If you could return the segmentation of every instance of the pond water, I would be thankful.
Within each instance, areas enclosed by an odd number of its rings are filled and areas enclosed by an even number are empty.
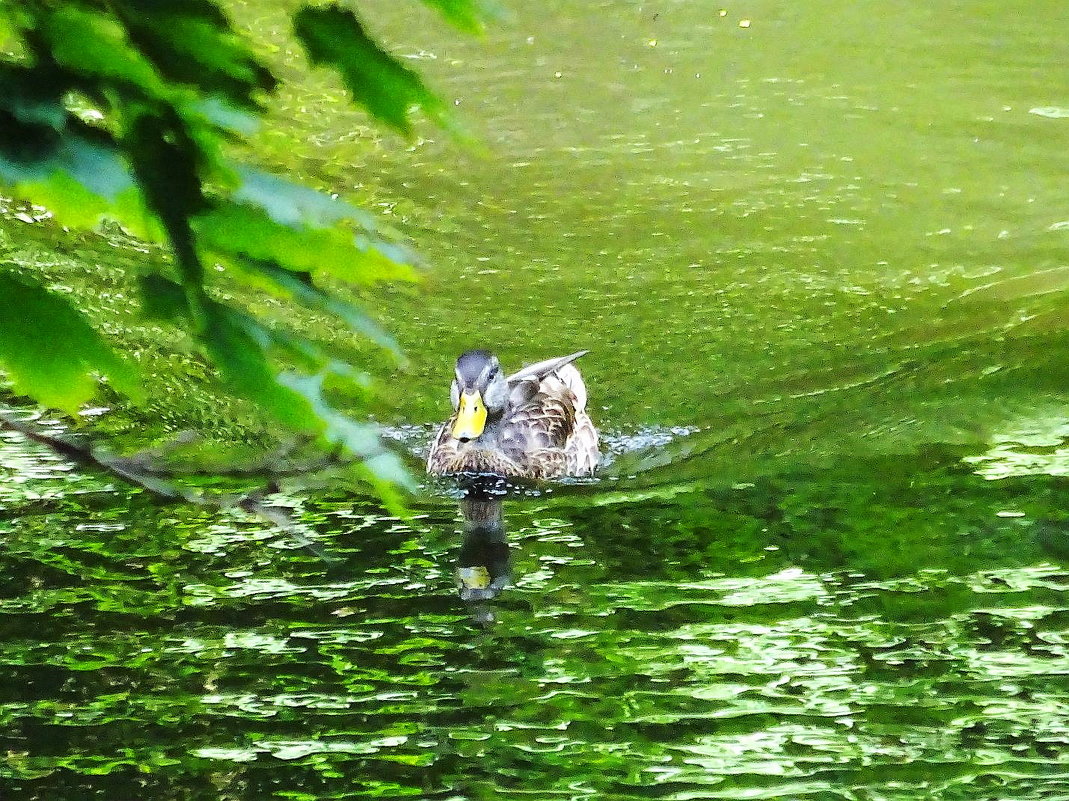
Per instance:
[[[451,362],[465,347],[492,346],[509,366],[589,347],[581,363],[607,447],[597,480],[515,488],[503,499],[503,529],[466,537],[453,486],[431,483],[403,520],[347,486],[295,484],[276,498],[304,527],[300,539],[238,514],[166,505],[68,463],[11,433],[0,438],[0,799],[652,798],[1069,799],[1069,297],[1069,83],[1062,3],[853,4],[523,3],[482,39],[464,39],[414,7],[367,3],[373,27],[429,77],[484,146],[469,151],[428,131],[412,145],[376,138],[333,81],[268,46],[285,21],[275,3],[233,5],[293,84],[257,143],[275,167],[369,204],[418,246],[429,266],[421,287],[376,289],[363,297],[407,350],[411,365],[385,382],[378,418],[417,453],[446,409]],[[42,271],[88,305],[119,342],[145,341],[114,263],[133,265],[146,254],[119,235],[70,235],[1,207],[0,259]],[[139,357],[158,366],[143,410],[90,410],[87,428],[132,446],[196,428],[215,440],[254,439],[242,408],[204,389],[202,370],[173,335],[153,330]]]

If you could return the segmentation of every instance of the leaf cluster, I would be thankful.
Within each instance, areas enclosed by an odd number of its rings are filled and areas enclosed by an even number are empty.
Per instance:
[[[353,422],[330,407],[323,391],[324,382],[360,384],[364,375],[321,345],[219,299],[206,283],[207,268],[221,264],[228,278],[330,315],[400,359],[396,344],[365,312],[322,288],[327,280],[352,285],[414,278],[402,249],[387,242],[369,215],[339,198],[296,184],[230,158],[231,145],[254,131],[278,82],[213,0],[0,0],[0,36],[6,23],[10,40],[0,58],[0,184],[46,207],[66,224],[93,226],[103,218],[115,219],[135,235],[166,243],[173,258],[165,267],[146,265],[139,281],[145,315],[180,325],[193,335],[229,390],[253,401],[285,425],[319,435],[359,456],[379,483],[404,481],[401,463],[383,447],[371,426]],[[133,399],[138,393],[137,365],[113,352],[77,308],[47,286],[0,269],[0,362],[16,390],[70,412],[92,396],[96,374]],[[403,135],[411,134],[413,112],[420,109],[437,124],[450,125],[446,108],[415,74],[372,40],[352,10],[336,6],[303,6],[293,14],[293,30],[312,62],[337,69],[355,101],[382,123]],[[462,29],[477,30],[486,12],[476,0],[425,0]]]

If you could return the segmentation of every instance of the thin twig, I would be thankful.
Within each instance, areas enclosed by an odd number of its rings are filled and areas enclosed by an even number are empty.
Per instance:
[[[17,418],[10,410],[0,408],[0,428],[11,430],[73,462],[101,470],[145,491],[164,502],[182,502],[223,511],[238,509],[255,516],[297,539],[300,543],[328,562],[337,561],[304,532],[304,527],[282,508],[265,503],[263,496],[279,490],[273,480],[263,488],[245,493],[213,496],[198,492],[163,478],[164,470],[144,467],[144,458],[115,457],[68,437],[48,433]]]
[[[172,440],[154,448],[144,450],[128,456],[109,456],[113,463],[122,466],[129,465],[134,472],[171,478],[200,476],[229,477],[267,476],[274,480],[286,477],[310,475],[333,467],[343,466],[352,462],[341,448],[335,448],[314,458],[298,459],[293,456],[314,440],[309,436],[301,436],[269,453],[245,460],[241,463],[212,466],[188,465],[177,465],[169,461],[177,451],[198,441],[201,437],[195,432],[186,431],[180,433]]]

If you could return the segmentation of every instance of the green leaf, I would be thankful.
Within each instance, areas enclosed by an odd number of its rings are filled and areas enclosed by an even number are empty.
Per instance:
[[[328,274],[354,284],[370,284],[385,280],[413,280],[415,276],[411,268],[390,259],[373,247],[363,248],[351,233],[338,228],[305,228],[279,224],[258,208],[236,203],[217,203],[215,207],[197,216],[193,223],[201,247],[219,254],[228,254],[278,264],[290,270],[311,274]]]
[[[160,32],[165,34],[165,39],[179,57],[184,56],[189,58],[191,67],[199,69],[203,77],[196,83],[204,89],[221,88],[226,85],[220,78],[230,79],[230,85],[243,87],[243,95],[248,96],[256,89],[273,89],[274,80],[262,65],[257,62],[239,39],[226,30],[215,24],[181,14],[177,14],[170,17]],[[218,87],[213,87],[212,78],[219,82]]]
[[[295,228],[301,225],[313,227],[325,227],[344,221],[350,221],[361,227],[371,238],[358,237],[354,240],[356,247],[362,251],[375,250],[393,262],[410,265],[416,260],[413,254],[401,245],[384,240],[382,236],[398,240],[401,235],[392,229],[384,228],[371,214],[341,199],[244,165],[237,165],[234,170],[242,181],[233,194],[235,200],[261,208],[271,219],[280,224]]]
[[[399,456],[386,448],[379,436],[377,427],[368,423],[358,423],[329,406],[323,398],[322,389],[323,376],[300,376],[286,372],[279,378],[283,383],[306,398],[318,416],[326,425],[325,435],[329,441],[342,447],[361,458],[373,477],[379,482],[403,487],[414,492],[416,485]]]
[[[285,269],[273,262],[241,259],[235,262],[249,272],[264,276],[294,300],[309,308],[323,311],[338,317],[354,331],[361,334],[396,356],[401,357],[400,349],[395,339],[358,308],[329,293],[322,291],[313,284],[310,276]]]
[[[0,49],[6,52],[14,48],[15,32],[8,18],[6,13],[0,13]]]
[[[65,173],[96,196],[111,201],[116,199],[121,193],[133,189],[134,185],[129,169],[113,145],[100,137],[95,141],[72,131],[62,137],[50,166],[53,172]]]
[[[250,400],[285,425],[296,430],[321,433],[325,425],[306,398],[280,382],[278,372],[268,361],[267,351],[271,343],[270,334],[252,318],[223,304],[208,302],[205,307],[207,324],[202,341],[209,356],[218,369],[221,379],[234,392]]]
[[[342,220],[351,220],[370,232],[374,232],[377,226],[373,216],[345,201],[308,187],[302,186],[266,172],[242,165],[235,167],[242,182],[233,195],[236,200],[262,208],[274,221],[282,225],[293,226],[308,224],[320,226],[332,224]]]
[[[232,31],[226,18],[215,4],[198,0],[127,0],[122,4],[115,6],[130,40],[167,81],[194,87],[205,95],[222,97],[239,106],[255,109],[259,107],[256,98],[257,92],[274,90],[275,78],[253,55],[242,39]]]
[[[4,272],[0,272],[0,361],[8,372],[16,390],[52,407],[75,413],[80,405],[93,397],[96,389],[95,372],[106,376],[117,390],[135,399],[141,397],[136,368],[111,350],[81,314],[62,297]]]
[[[62,103],[62,96],[69,87],[69,82],[55,71],[38,67],[32,68],[0,63],[0,107],[5,108],[15,119],[24,124],[60,130],[67,120],[67,113]],[[6,137],[8,132],[0,129],[0,136]]]
[[[348,389],[355,389],[360,395],[368,395],[371,387],[370,376],[335,358],[328,352],[329,348],[318,342],[294,333],[285,328],[268,328],[251,317],[215,301],[209,301],[208,305],[214,307],[209,313],[214,316],[222,317],[227,324],[240,328],[253,340],[266,358],[272,349],[277,349],[309,370],[339,377],[345,381]],[[188,324],[192,317],[189,300],[183,286],[161,275],[153,273],[140,277],[143,310],[148,318]],[[294,281],[300,281],[298,277],[282,271]],[[331,299],[325,293],[324,298]]]
[[[423,0],[425,4],[438,10],[446,20],[458,28],[470,33],[482,33],[485,28],[485,23],[488,19],[499,17],[501,13],[500,8],[494,4],[472,0]]]
[[[187,219],[203,206],[202,187],[197,167],[198,152],[195,145],[171,119],[166,119],[147,110],[134,118],[125,139],[125,146],[130,155],[136,177],[149,205],[173,235],[171,225],[180,223],[184,226]]]
[[[122,26],[112,17],[68,4],[61,6],[46,17],[42,30],[50,46],[52,55],[56,62],[78,75],[107,79],[137,87],[150,97],[163,98],[169,93],[154,66],[129,44]]]
[[[249,399],[291,428],[317,433],[362,459],[368,476],[385,499],[392,484],[414,490],[415,484],[398,456],[385,447],[374,425],[354,421],[330,406],[322,395],[324,374],[307,376],[289,372],[278,373],[269,363],[268,352],[273,345],[291,343],[291,335],[280,335],[267,329],[250,317],[225,305],[210,301],[207,306],[209,324],[203,340],[207,352],[220,371],[221,378],[233,391]]]
[[[122,218],[127,210],[143,210],[129,166],[121,155],[120,147],[107,132],[86,124],[68,112],[61,102],[62,94],[70,88],[65,80],[49,68],[0,67],[0,181],[13,189],[14,193],[46,206],[65,224],[88,227],[94,225],[106,214]]]
[[[244,109],[234,106],[224,98],[216,95],[199,98],[187,106],[186,115],[194,114],[221,130],[240,135],[251,136],[259,129],[259,120],[255,115]]]
[[[139,276],[139,285],[141,293],[143,313],[149,318],[175,323],[190,319],[189,304],[182,286],[156,273]]]
[[[337,68],[355,100],[363,105],[373,116],[407,136],[411,134],[410,110],[420,108],[439,124],[447,127],[451,126],[445,107],[440,100],[427,89],[418,75],[405,67],[368,37],[360,23],[351,11],[335,5],[326,7],[303,7],[294,16],[294,28],[305,47],[312,62]]]
[[[11,187],[15,193],[47,207],[64,223],[85,227],[93,226],[114,207],[114,202],[122,196],[135,194],[134,185],[125,165],[114,151],[74,135],[67,135],[45,152],[39,153],[32,159],[13,157],[0,149],[0,181]]]

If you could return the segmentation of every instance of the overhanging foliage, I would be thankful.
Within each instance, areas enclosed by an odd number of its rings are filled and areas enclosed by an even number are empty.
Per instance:
[[[141,237],[166,242],[174,262],[162,270],[146,263],[140,282],[145,313],[184,327],[193,335],[229,390],[248,399],[291,428],[318,434],[361,457],[376,482],[406,482],[402,464],[382,446],[371,425],[350,421],[329,406],[320,389],[326,377],[335,383],[358,382],[363,375],[314,342],[216,299],[205,285],[205,265],[226,264],[232,278],[337,317],[353,330],[400,358],[395,342],[360,309],[320,288],[327,276],[357,285],[414,277],[399,248],[384,240],[370,216],[341,200],[232,160],[227,150],[253,130],[278,82],[212,0],[32,0],[0,3],[0,35],[9,38],[0,61],[0,182],[20,197],[45,205],[66,225],[91,226],[109,217]],[[137,367],[109,348],[82,313],[64,298],[25,278],[0,271],[0,362],[16,389],[46,404],[72,412],[93,395],[97,374],[130,398],[137,398]],[[436,124],[451,126],[446,109],[416,75],[371,39],[352,10],[335,5],[300,7],[293,16],[294,31],[313,63],[335,67],[356,101],[380,122],[406,136],[412,132],[412,114],[419,108]],[[486,11],[477,0],[424,0],[463,30],[478,30]]]

